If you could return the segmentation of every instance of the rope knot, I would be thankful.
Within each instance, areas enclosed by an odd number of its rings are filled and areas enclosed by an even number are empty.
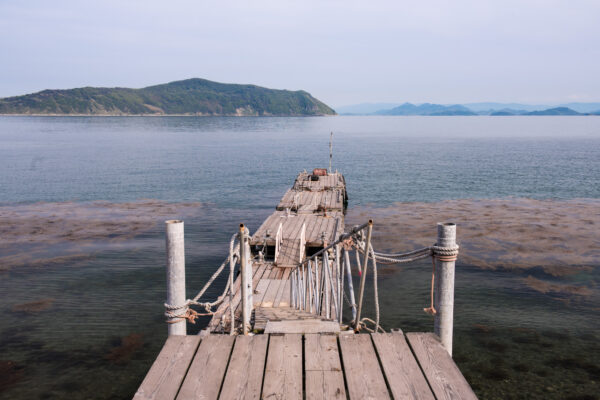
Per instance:
[[[184,314],[172,316],[167,315],[167,316],[172,319],[165,321],[170,324],[181,322],[184,320],[186,320],[193,324],[195,324],[196,320],[201,314],[197,313],[194,309],[188,308]]]
[[[351,237],[348,238],[342,241],[342,246],[346,251],[350,251],[354,248],[355,244],[353,238]]]
[[[449,247],[438,246],[436,243],[435,245],[431,246],[432,256],[436,258],[441,261],[446,262],[456,261],[457,257],[459,253],[459,246],[457,245]]]

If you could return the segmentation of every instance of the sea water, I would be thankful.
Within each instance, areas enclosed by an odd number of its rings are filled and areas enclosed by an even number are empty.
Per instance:
[[[600,243],[596,235],[600,222],[600,117],[333,117],[309,118],[77,117],[0,117],[0,309],[0,398],[131,398],[167,337],[162,306],[165,296],[163,220],[179,217],[186,221],[187,295],[194,295],[226,256],[229,238],[241,221],[254,231],[271,212],[300,170],[329,166],[329,132],[333,132],[333,167],[345,175],[350,199],[346,225],[375,218],[375,244],[385,250],[404,251],[435,241],[435,221],[449,219],[457,223],[461,254],[457,263],[454,351],[455,360],[480,398],[598,398],[600,373],[599,318]],[[380,268],[379,283],[382,326],[407,331],[432,331],[432,319],[421,311],[429,302],[430,261],[409,266]],[[368,281],[365,313],[373,315],[372,280]],[[225,283],[219,279],[206,295],[215,299]],[[207,321],[206,317],[188,330],[196,333]]]

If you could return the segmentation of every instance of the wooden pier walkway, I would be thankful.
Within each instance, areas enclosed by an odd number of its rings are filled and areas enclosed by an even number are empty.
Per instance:
[[[252,302],[251,335],[230,335],[232,309],[234,311],[236,331],[240,328],[242,312],[241,273],[233,284],[232,299],[226,297],[216,310],[207,328],[198,336],[170,335],[162,350],[135,395],[134,399],[412,399],[476,399],[475,395],[437,336],[431,333],[403,333],[399,330],[389,333],[357,334],[335,317],[334,302],[316,312],[312,309],[293,307],[293,272],[300,262],[335,242],[344,231],[344,216],[347,199],[344,177],[338,173],[328,173],[322,170],[317,174],[300,173],[274,212],[249,239],[252,274]],[[315,262],[313,272],[324,279],[322,290],[334,289],[334,282],[341,283],[344,272],[340,267],[330,268]]]
[[[313,333],[265,334],[250,336],[235,336],[212,334],[205,336],[170,336],[167,342],[135,395],[134,399],[355,399],[476,399],[475,395],[448,353],[433,333],[395,333],[337,334]]]

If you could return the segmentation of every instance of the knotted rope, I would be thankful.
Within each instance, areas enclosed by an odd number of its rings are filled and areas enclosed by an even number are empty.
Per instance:
[[[429,257],[432,259],[432,270],[430,296],[430,306],[422,310],[428,314],[434,316],[438,313],[434,305],[435,297],[435,289],[436,259],[442,262],[451,262],[456,261],[459,251],[459,245],[447,247],[436,245],[431,246],[404,253],[396,253],[388,254],[380,252],[375,252],[371,245],[368,254],[368,259],[372,261],[374,270],[374,285],[375,299],[376,321],[369,320],[375,325],[375,329],[371,330],[364,325],[365,317],[359,321],[359,325],[363,326],[370,331],[377,331],[380,329],[379,322],[379,309],[377,279],[377,262],[387,265],[402,264],[408,263]],[[364,255],[366,245],[361,231],[352,237],[356,251],[356,258],[359,269],[359,277],[361,273],[360,260],[358,254],[360,253]]]
[[[434,306],[435,277],[436,264],[435,261],[436,258],[443,262],[449,262],[456,261],[459,251],[459,246],[457,245],[450,247],[443,247],[436,244],[430,247],[431,251],[432,263],[432,268],[431,289],[430,298],[431,300],[430,307],[423,309],[428,314],[434,316],[438,313]]]
[[[232,289],[231,284],[233,273],[233,268],[230,268],[230,276],[223,292],[214,302],[200,302],[198,301],[205,293],[215,280],[222,272],[227,264],[234,264],[239,258],[239,244],[234,247],[235,240],[238,238],[239,234],[237,233],[231,236],[230,245],[230,254],[214,273],[204,286],[193,299],[189,299],[182,305],[172,305],[164,302],[165,311],[164,315],[168,318],[167,323],[175,323],[187,320],[191,323],[195,323],[196,318],[200,316],[207,316],[214,315],[213,307],[220,305],[225,300],[226,296]],[[202,306],[206,312],[204,313],[199,313],[189,308],[190,305]]]

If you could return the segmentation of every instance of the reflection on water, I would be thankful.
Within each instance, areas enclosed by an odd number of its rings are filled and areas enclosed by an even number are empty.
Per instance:
[[[0,290],[3,296],[0,330],[0,398],[129,398],[136,390],[167,336],[162,307],[165,294],[163,220],[174,217],[185,218],[188,297],[203,285],[227,253],[228,238],[242,220],[254,231],[271,209],[232,209],[197,203],[169,203],[150,200],[131,203],[43,203],[0,206],[1,251]],[[375,219],[374,242],[378,249],[399,251],[432,244],[435,239],[437,221],[450,220],[457,222],[461,252],[457,265],[455,312],[455,360],[481,398],[538,398],[542,399],[597,398],[599,377],[597,357],[600,353],[598,332],[600,243],[596,234],[600,221],[600,200],[545,201],[522,199],[459,200],[430,203],[400,203],[385,208],[365,207],[349,209],[346,226],[363,222],[368,216]],[[432,319],[421,311],[428,304],[430,261],[426,260],[409,266],[381,266],[379,284],[382,324],[387,329],[399,327],[406,331],[432,331]],[[366,291],[365,315],[374,315],[371,280]],[[207,295],[213,298],[223,289],[224,281],[218,279]],[[208,321],[205,317],[189,331],[196,332]]]

